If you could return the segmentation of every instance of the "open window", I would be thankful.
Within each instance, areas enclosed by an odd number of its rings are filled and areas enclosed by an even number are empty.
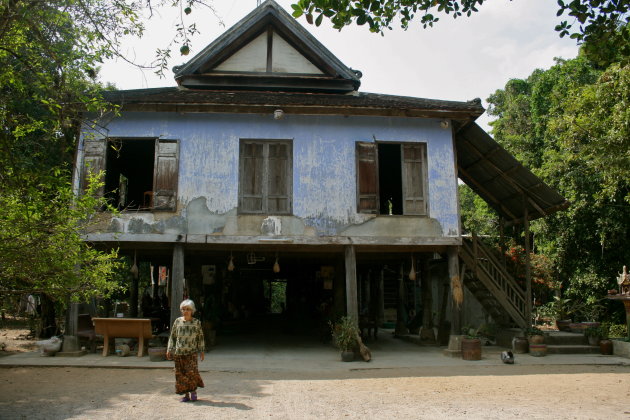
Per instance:
[[[356,142],[357,174],[357,210],[361,213],[367,213],[389,215],[427,215],[426,181],[427,177],[426,152],[426,143],[402,143],[380,142],[376,143]]]
[[[105,169],[104,188],[99,193],[107,198],[111,205],[122,210],[175,210],[178,175],[178,141],[149,138],[111,138],[107,139],[86,140],[85,145],[83,178],[84,182],[87,178],[87,171],[97,172]]]
[[[242,139],[240,143],[239,172],[239,213],[266,214],[291,214],[292,208],[292,142],[284,140],[280,141],[272,140],[250,140]]]

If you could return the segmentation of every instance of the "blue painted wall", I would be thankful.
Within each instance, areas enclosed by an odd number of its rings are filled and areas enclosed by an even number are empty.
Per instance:
[[[282,120],[274,120],[271,114],[216,114],[138,113],[126,113],[107,124],[106,135],[113,137],[155,137],[180,140],[180,152],[178,198],[184,209],[193,200],[203,197],[210,213],[223,214],[236,209],[238,201],[238,184],[239,138],[275,139],[293,139],[293,214],[302,219],[307,226],[314,227],[319,235],[335,235],[345,227],[363,223],[372,217],[356,213],[355,141],[427,142],[428,156],[429,217],[439,222],[444,237],[459,236],[457,182],[451,130],[442,128],[438,119],[286,115]]]

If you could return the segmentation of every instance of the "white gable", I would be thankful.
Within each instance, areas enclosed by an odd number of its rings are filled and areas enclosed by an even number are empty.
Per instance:
[[[265,72],[267,64],[267,34],[264,33],[259,36],[236,52],[225,61],[217,66],[214,70],[223,71],[236,71],[259,72]]]
[[[322,74],[322,72],[307,59],[289,44],[280,36],[275,32],[273,33],[272,66],[272,72],[296,73],[317,74]]]
[[[213,69],[216,71],[237,72],[267,72],[267,33],[263,33],[235,53],[226,60]],[[305,57],[301,54],[274,31],[272,38],[273,42],[272,49],[272,72],[283,73],[314,74],[322,74],[322,72]]]

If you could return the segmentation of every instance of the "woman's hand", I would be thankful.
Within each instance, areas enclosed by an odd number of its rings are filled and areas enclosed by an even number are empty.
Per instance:
[[[166,355],[167,360],[171,360],[172,359],[172,355],[170,351],[169,353],[167,350]]]
[[[203,352],[199,352],[199,356],[201,361],[204,361],[205,355],[206,354],[202,351]]]

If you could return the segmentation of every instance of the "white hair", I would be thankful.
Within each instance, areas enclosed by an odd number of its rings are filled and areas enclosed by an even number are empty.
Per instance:
[[[193,314],[196,310],[195,305],[193,301],[189,299],[185,299],[187,300],[182,301],[180,305],[180,310],[186,307],[190,308],[192,311]]]

